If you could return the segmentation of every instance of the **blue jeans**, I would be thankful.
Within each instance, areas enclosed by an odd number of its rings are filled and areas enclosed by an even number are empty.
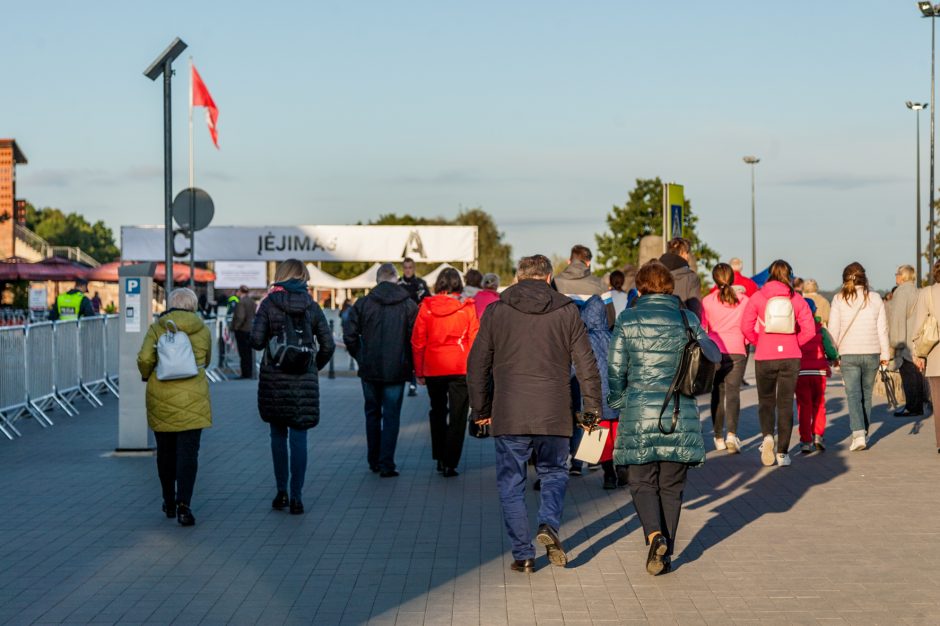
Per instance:
[[[365,403],[366,432],[367,440],[367,458],[370,469],[389,471],[397,468],[394,459],[400,423],[400,414],[404,392],[404,383],[386,384],[361,380]]]
[[[841,369],[846,392],[850,423],[853,433],[857,431],[863,431],[867,434],[870,423],[873,387],[880,363],[880,354],[850,354],[841,356]]]
[[[289,499],[300,501],[304,482],[307,463],[307,431],[274,424],[270,425],[271,450],[277,489],[280,492],[289,492]],[[290,453],[288,457],[288,440]],[[288,491],[288,477],[290,482]]]
[[[534,450],[536,457],[536,472],[541,484],[538,525],[546,524],[557,532],[560,526],[568,475],[566,463],[569,452],[569,438],[556,436],[539,436],[506,435],[495,437],[497,483],[505,525],[512,545],[512,556],[518,560],[534,558],[535,554],[525,501],[527,463]]]

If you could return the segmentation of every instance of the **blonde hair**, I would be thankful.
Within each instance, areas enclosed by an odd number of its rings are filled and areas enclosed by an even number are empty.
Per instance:
[[[310,279],[308,270],[302,261],[295,259],[288,259],[279,264],[276,269],[273,282],[278,283],[293,279],[298,279],[308,283]]]
[[[803,290],[804,294],[818,293],[818,284],[816,280],[811,278],[808,278],[804,280]]]
[[[904,282],[914,281],[916,277],[916,273],[914,268],[909,265],[900,265],[897,270],[897,275],[902,278]]]
[[[190,288],[176,288],[170,292],[168,299],[168,308],[173,309],[178,309],[195,312],[198,306],[198,299],[195,293]]]

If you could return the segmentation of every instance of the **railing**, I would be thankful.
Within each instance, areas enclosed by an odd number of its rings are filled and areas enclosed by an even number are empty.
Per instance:
[[[32,248],[44,258],[56,257],[60,257],[92,267],[97,267],[101,264],[92,257],[79,248],[71,246],[54,246],[38,235],[26,227],[20,224],[14,224],[14,232],[16,237]]]

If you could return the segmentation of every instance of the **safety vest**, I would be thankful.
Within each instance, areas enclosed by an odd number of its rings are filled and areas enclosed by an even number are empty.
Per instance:
[[[82,302],[85,296],[81,291],[74,293],[69,293],[61,294],[57,297],[56,304],[60,322],[61,321],[78,320]]]
[[[229,297],[227,301],[229,305],[238,304],[240,300],[239,300],[238,296],[234,295],[233,295]]]

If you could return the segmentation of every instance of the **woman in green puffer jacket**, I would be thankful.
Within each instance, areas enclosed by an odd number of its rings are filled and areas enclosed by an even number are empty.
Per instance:
[[[168,518],[176,517],[180,525],[191,526],[196,522],[190,507],[198,464],[198,454],[202,429],[212,427],[208,381],[204,371],[211,358],[211,334],[201,318],[195,313],[198,303],[196,295],[189,288],[172,290],[168,299],[168,309],[147,330],[136,363],[143,379],[147,381],[146,398],[148,425],[154,432],[157,445],[157,465],[163,493],[163,510]],[[157,342],[174,324],[178,332],[186,334],[190,341],[198,372],[194,377],[175,380],[158,380],[156,373],[158,363]]]
[[[622,312],[616,320],[608,356],[609,406],[620,411],[619,427],[614,447],[614,464],[627,467],[627,476],[634,504],[650,546],[646,565],[648,573],[655,575],[669,571],[688,467],[704,463],[705,451],[695,398],[680,396],[680,415],[673,433],[663,434],[672,430],[672,400],[661,418],[661,412],[688,338],[682,316],[686,317],[689,327],[702,348],[705,358],[716,363],[721,359],[721,352],[703,330],[695,313],[680,309],[680,302],[673,294],[674,280],[668,269],[658,261],[649,261],[636,275],[636,287],[640,295],[633,307]]]

